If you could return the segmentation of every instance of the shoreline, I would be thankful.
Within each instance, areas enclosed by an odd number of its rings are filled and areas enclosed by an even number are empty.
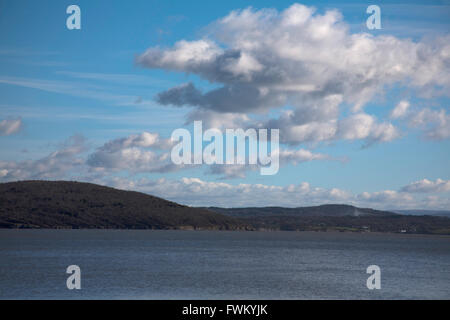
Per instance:
[[[297,230],[237,230],[215,229],[141,229],[136,229],[128,228],[130,229],[118,228],[0,228],[0,232],[7,230],[24,231],[101,231],[137,231],[142,232],[146,231],[155,232],[200,233],[214,232],[225,233],[250,233],[248,234],[257,233],[265,233],[269,234],[273,233],[296,234],[326,234],[331,235],[335,234],[346,235],[380,235],[394,235],[396,236],[421,237],[425,236],[430,237],[436,237],[450,238],[450,234],[414,233],[388,232],[366,232],[344,231],[339,231],[333,230],[329,231]]]

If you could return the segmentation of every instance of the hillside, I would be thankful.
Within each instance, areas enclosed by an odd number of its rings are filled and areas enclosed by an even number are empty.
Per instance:
[[[103,186],[86,183],[58,181],[24,181],[0,184],[0,228],[106,228],[129,229],[220,229],[231,230],[243,228],[243,225],[234,218],[221,215],[204,209],[192,208],[149,195],[137,192],[119,190]]]
[[[278,207],[248,208],[196,208],[185,206],[143,193],[119,190],[113,188],[86,183],[59,181],[24,181],[0,184],[0,228],[41,228],[154,229],[236,230],[270,230],[303,231],[397,232],[431,234],[450,234],[450,217],[406,215],[346,205],[326,205],[311,207],[288,208]]]
[[[332,217],[355,216],[370,216],[374,217],[391,216],[396,215],[395,213],[386,211],[381,211],[368,208],[358,208],[350,205],[334,204],[329,204],[325,205],[293,208],[277,207],[258,207],[236,208],[227,208],[209,207],[208,210],[234,217],[247,217],[282,216],[297,217],[295,216],[312,217],[327,216]]]
[[[382,232],[428,234],[450,234],[450,218],[446,217],[432,216],[420,216],[400,214],[387,211],[383,211],[366,208],[358,208],[350,205],[332,204],[309,207],[288,208],[278,207],[273,207],[229,208],[224,208],[210,207],[209,210],[232,217],[239,218],[243,223],[248,224],[258,230],[312,231],[321,231]]]
[[[450,211],[446,210],[422,210],[418,209],[420,210],[393,210],[393,212],[406,215],[430,215],[437,216],[450,217]]]

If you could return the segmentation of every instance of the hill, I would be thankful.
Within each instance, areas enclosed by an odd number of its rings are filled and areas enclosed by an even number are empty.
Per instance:
[[[87,183],[60,181],[21,181],[21,182],[0,183],[0,228],[64,228],[101,229],[105,228],[116,229],[180,229],[209,230],[275,230],[298,231],[340,231],[363,232],[369,231],[432,234],[450,234],[450,217],[406,215],[366,208],[359,208],[348,205],[325,205],[310,207],[286,208],[281,207],[247,208],[195,208],[182,205],[143,193],[119,190],[108,187]]]
[[[388,211],[383,211],[366,208],[360,208],[348,205],[333,204],[308,207],[289,208],[277,207],[266,207],[260,208],[256,207],[246,208],[222,208],[210,207],[209,210],[232,217],[238,218],[244,223],[251,225],[254,229],[261,230],[311,231],[320,231],[381,232],[431,234],[450,234],[450,218],[446,217],[432,216],[421,216],[400,214]]]
[[[217,229],[232,230],[245,228],[237,219],[199,208],[192,208],[142,193],[130,191],[119,190],[108,187],[87,183],[60,181],[20,181],[22,182],[0,183],[0,228],[105,228],[128,229]]]
[[[329,204],[325,205],[293,208],[277,207],[258,207],[236,208],[227,208],[209,207],[208,210],[234,217],[247,217],[283,216],[296,217],[296,216],[311,217],[327,216],[331,217],[358,216],[370,216],[374,217],[391,216],[396,215],[396,213],[385,211],[381,211],[368,208],[360,208],[349,205],[339,204]]]
[[[439,216],[450,217],[450,211],[446,210],[424,210],[418,209],[416,210],[393,210],[393,212],[401,214],[410,215],[428,215]]]

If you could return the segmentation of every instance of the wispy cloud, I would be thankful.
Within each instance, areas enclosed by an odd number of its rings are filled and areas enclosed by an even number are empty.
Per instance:
[[[166,86],[172,83],[168,81],[163,79],[158,79],[143,75],[129,74],[105,73],[78,72],[67,71],[57,71],[56,74],[65,75],[70,77],[75,78],[90,80],[110,82],[127,85],[146,86],[157,86],[161,87]]]
[[[104,87],[95,85],[69,81],[48,80],[40,79],[16,77],[10,77],[0,76],[0,83],[18,86],[51,92],[61,94],[97,100],[106,101],[118,106],[138,106],[136,105],[144,106],[153,105],[153,102],[144,100],[140,101],[140,103],[136,103],[137,96],[113,93],[114,89],[107,91]]]
[[[0,136],[8,136],[18,132],[21,129],[22,125],[22,121],[19,117],[18,119],[5,119],[0,121]]]

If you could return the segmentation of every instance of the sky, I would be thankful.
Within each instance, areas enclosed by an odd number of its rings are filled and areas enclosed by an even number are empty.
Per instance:
[[[41,179],[86,181],[123,189],[141,191],[191,206],[285,206],[292,207],[330,203],[343,203],[380,209],[450,209],[450,1],[381,1],[370,3],[359,1],[195,1],[49,1],[0,0],[0,182]],[[203,128],[263,128],[280,130],[280,169],[276,175],[261,175],[257,167],[248,165],[175,165],[170,158],[172,132],[179,127],[192,131],[194,121],[203,121]],[[66,25],[68,6],[74,4],[81,9],[81,29],[69,30]],[[368,29],[366,22],[370,15],[365,10],[373,3],[381,8],[381,29]]]

